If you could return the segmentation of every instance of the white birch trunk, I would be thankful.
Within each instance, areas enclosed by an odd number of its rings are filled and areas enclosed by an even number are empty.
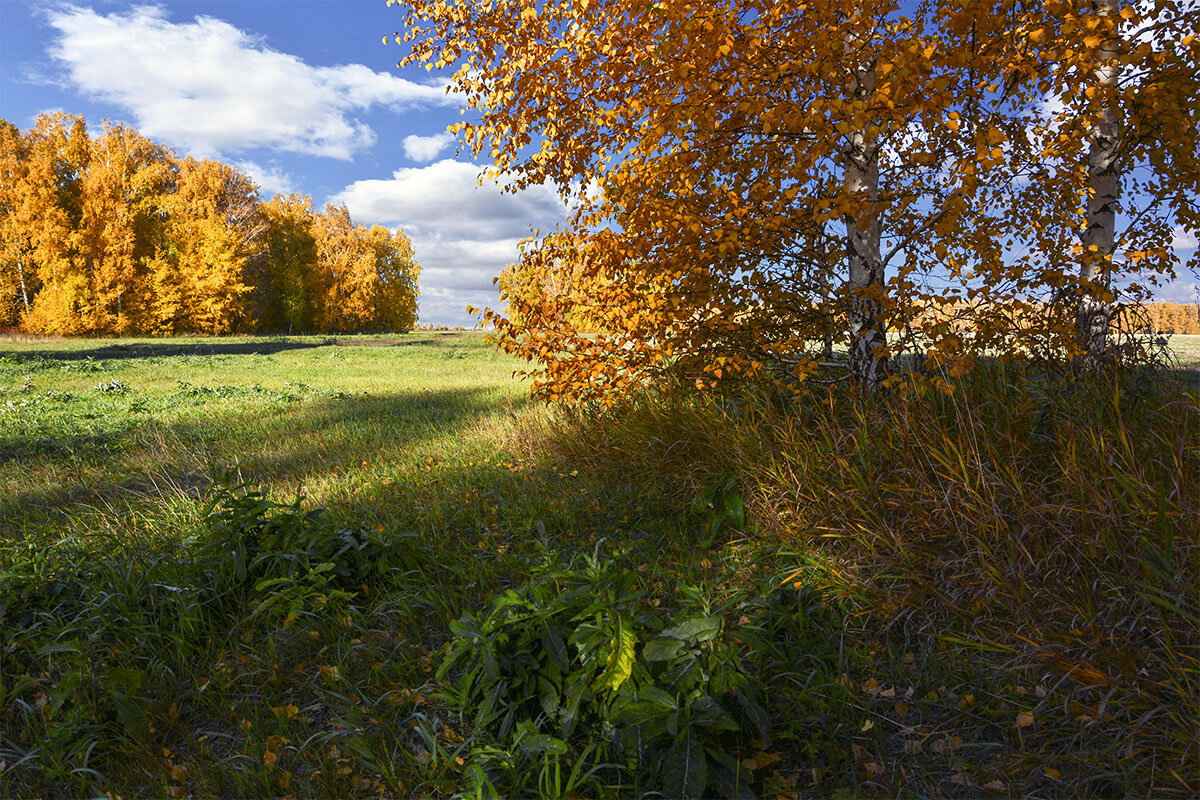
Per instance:
[[[883,292],[884,270],[881,258],[881,230],[877,212],[879,183],[878,136],[864,127],[850,132],[844,152],[844,178],[847,195],[860,198],[858,214],[846,218],[848,261],[848,287],[850,296],[849,321],[850,345],[849,364],[852,380],[867,386],[879,385],[886,369],[886,360],[878,353],[886,344],[886,333],[880,300]],[[874,60],[862,57],[849,84],[852,97],[859,101],[868,101],[875,89]],[[846,36],[847,58],[858,59],[859,38],[852,33]]]
[[[1106,357],[1111,308],[1106,298],[1099,296],[1108,292],[1111,282],[1111,262],[1115,248],[1115,216],[1119,192],[1119,176],[1118,153],[1120,133],[1116,102],[1113,97],[1119,77],[1119,67],[1116,61],[1119,39],[1115,35],[1102,46],[1097,55],[1099,63],[1094,74],[1097,89],[1105,99],[1099,118],[1094,121],[1091,135],[1088,170],[1089,195],[1085,229],[1081,237],[1083,249],[1079,278],[1084,292],[1078,308],[1076,323],[1084,361],[1091,367],[1097,367]],[[1119,23],[1119,0],[1093,0],[1097,11]]]
[[[21,293],[25,314],[28,317],[30,310],[30,305],[25,278],[25,274],[23,262],[19,257],[17,263],[19,281]]]

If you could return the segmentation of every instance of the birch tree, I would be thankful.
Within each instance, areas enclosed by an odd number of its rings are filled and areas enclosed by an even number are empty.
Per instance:
[[[752,0],[476,3],[420,0],[407,4],[407,62],[455,69],[450,88],[464,95],[476,115],[458,129],[469,149],[492,162],[511,190],[545,182],[557,186],[575,210],[559,231],[535,237],[498,281],[508,312],[488,312],[503,346],[533,362],[534,389],[553,399],[611,396],[674,375],[703,388],[727,379],[768,378],[791,386],[833,366],[832,379],[847,377],[867,387],[881,383],[894,353],[917,346],[956,368],[974,343],[943,326],[912,336],[909,324],[950,285],[963,289],[1002,268],[989,197],[1004,180],[1004,126],[993,122],[1004,100],[976,70],[992,40],[970,25],[976,10],[884,2],[811,4]],[[569,273],[580,293],[542,298],[528,290],[555,272]],[[839,365],[828,364],[834,343],[851,355]],[[582,317],[599,323],[586,335],[571,324]]]

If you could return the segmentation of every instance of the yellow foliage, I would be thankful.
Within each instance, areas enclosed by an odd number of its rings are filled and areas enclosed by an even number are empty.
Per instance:
[[[1128,132],[1111,152],[1119,153],[1121,248],[1140,253],[1135,269],[1153,274],[1172,270],[1171,224],[1195,231],[1200,163],[1196,148],[1197,47],[1148,47],[1122,39],[1125,15],[1108,13],[1115,0],[1057,0],[1044,4],[858,2],[854,4],[753,0],[548,2],[529,4],[405,2],[407,63],[452,70],[450,84],[474,110],[458,131],[473,153],[489,157],[512,191],[544,183],[558,187],[572,210],[559,231],[533,239],[498,280],[503,308],[484,312],[504,348],[531,361],[534,390],[551,399],[612,399],[624,391],[669,380],[708,389],[719,381],[768,378],[788,387],[814,376],[848,349],[851,378],[878,385],[889,361],[909,352],[960,372],[981,356],[1070,357],[1086,342],[1070,310],[1114,301],[1110,271],[1128,266],[1094,242],[1108,208],[1086,207],[1109,174],[1093,165],[1102,143],[1093,123],[1119,105]],[[1177,14],[1179,0],[1155,5],[1179,42],[1197,25],[1196,15]],[[1105,81],[1114,62],[1140,82],[1116,96]],[[956,319],[929,318],[926,310],[945,301],[956,304]],[[1047,97],[1066,101],[1061,115]]]
[[[416,324],[419,268],[413,260],[411,244],[403,233],[355,225],[343,206],[314,214],[310,198],[277,197],[263,204],[254,183],[238,170],[217,161],[182,158],[127,126],[106,124],[99,136],[89,137],[82,117],[44,114],[27,133],[0,119],[0,294],[0,325],[56,334],[223,334],[242,331],[309,331],[406,330]]]

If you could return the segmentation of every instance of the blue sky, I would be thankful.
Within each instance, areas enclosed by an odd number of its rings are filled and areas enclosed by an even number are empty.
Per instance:
[[[420,69],[397,69],[402,50],[381,40],[402,25],[403,13],[380,0],[237,0],[143,4],[98,1],[69,4],[0,0],[0,116],[26,128],[42,110],[83,114],[92,128],[105,119],[128,122],[182,152],[236,164],[255,178],[266,196],[281,190],[311,194],[315,202],[344,201],[358,222],[406,228],[423,269],[421,320],[451,324],[470,322],[465,306],[495,305],[491,278],[516,255],[516,244],[533,227],[550,228],[564,211],[558,197],[548,189],[503,196],[493,185],[476,186],[482,166],[457,153],[444,128],[460,118],[461,103],[444,92],[444,79]]]

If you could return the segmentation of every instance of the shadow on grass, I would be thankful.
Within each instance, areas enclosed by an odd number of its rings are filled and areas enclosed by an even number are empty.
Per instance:
[[[60,350],[48,349],[37,350],[0,348],[0,357],[26,361],[44,360],[48,361],[111,360],[130,360],[182,356],[247,355],[269,355],[281,352],[332,346],[355,347],[406,347],[415,346],[454,347],[462,344],[454,340],[469,336],[465,331],[432,335],[410,334],[403,337],[367,338],[349,338],[304,336],[245,340],[215,339],[211,342],[141,341]]]
[[[310,341],[290,340],[263,340],[242,342],[223,340],[212,343],[146,342],[134,342],[68,350],[39,350],[35,353],[28,350],[0,349],[0,358],[6,357],[22,360],[49,360],[72,361],[88,359],[105,360],[141,359],[178,356],[245,355],[268,355],[285,351],[323,347],[334,343],[333,339]]]
[[[484,387],[442,391],[421,391],[343,398],[314,398],[300,404],[217,413],[202,421],[145,426],[145,419],[131,418],[115,431],[50,437],[35,434],[10,436],[0,441],[0,463],[34,474],[47,470],[75,477],[54,487],[37,486],[0,499],[0,536],[17,535],[30,522],[60,520],[83,508],[161,494],[164,488],[199,496],[210,484],[213,473],[222,468],[244,465],[246,480],[260,482],[274,479],[303,480],[324,473],[353,470],[365,462],[401,458],[424,442],[446,436],[499,409],[505,401]],[[135,432],[132,427],[140,420],[145,427]]]

